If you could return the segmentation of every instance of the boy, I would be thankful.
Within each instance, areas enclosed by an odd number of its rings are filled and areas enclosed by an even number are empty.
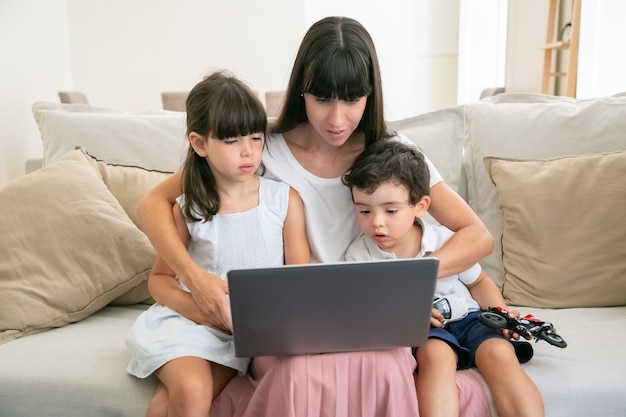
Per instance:
[[[437,296],[464,300],[467,306],[467,314],[453,314],[453,319],[444,322],[440,312],[433,310],[432,326],[427,343],[415,351],[418,368],[416,379],[420,416],[459,416],[458,397],[455,382],[455,371],[475,365],[488,382],[499,417],[520,416],[540,417],[544,415],[543,401],[537,388],[520,366],[533,356],[532,347],[527,342],[513,341],[478,322],[479,309],[491,306],[507,307],[497,285],[476,265],[457,275],[438,278],[436,290]],[[427,223],[421,219],[430,205],[429,170],[420,151],[414,146],[405,144],[398,140],[391,139],[379,141],[367,147],[357,158],[342,180],[351,190],[362,234],[351,244],[346,253],[346,261],[358,261],[427,256],[441,247],[454,233],[447,228]]]

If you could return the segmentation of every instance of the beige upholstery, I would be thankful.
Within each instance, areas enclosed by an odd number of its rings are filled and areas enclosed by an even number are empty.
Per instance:
[[[179,111],[184,112],[186,109],[186,100],[189,93],[188,91],[173,91],[171,92],[162,92],[161,95],[163,108],[164,110]]]
[[[72,103],[89,104],[86,95],[81,92],[75,91],[59,91],[58,93],[61,103]]]
[[[282,90],[277,90],[273,91],[267,91],[265,94],[266,114],[270,117],[278,116],[280,110],[283,103],[286,91]]]

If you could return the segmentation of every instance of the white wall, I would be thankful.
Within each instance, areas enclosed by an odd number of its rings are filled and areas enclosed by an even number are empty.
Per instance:
[[[626,92],[626,26],[624,22],[624,16],[626,16],[626,3],[622,0],[592,0],[581,2],[581,28],[580,37],[577,97],[582,98],[589,98]]]
[[[57,91],[75,89],[85,92],[93,105],[134,112],[161,108],[160,91],[189,90],[207,71],[226,66],[256,89],[262,91],[285,88],[295,53],[304,33],[311,23],[326,15],[349,15],[361,21],[371,33],[378,50],[383,76],[387,119],[394,120],[457,104],[457,68],[464,68],[464,62],[459,63],[459,0],[314,0],[240,0],[232,3],[212,0],[0,0],[0,77],[0,186],[23,174],[25,159],[42,155],[39,134],[30,110],[34,101],[58,101]],[[621,0],[583,1],[578,91],[580,97],[592,97],[626,91],[626,56],[620,49],[626,43],[625,30],[620,17],[626,15],[626,3]],[[547,0],[509,0],[505,86],[508,91],[540,91],[543,53],[540,48],[545,40]],[[463,97],[471,97],[484,86],[471,77],[463,77]],[[470,43],[468,50],[473,51],[478,42],[469,37],[461,40]],[[494,42],[486,48],[495,48],[499,42]]]
[[[189,90],[206,73],[217,68],[228,68],[259,91],[285,89],[298,45],[311,23],[326,15],[348,15],[361,21],[372,34],[380,58],[388,119],[395,120],[455,104],[458,43],[458,0],[387,0],[384,4],[375,0],[241,0],[234,2],[220,2],[213,0],[0,0],[0,41],[3,64],[0,70],[4,80],[0,103],[4,111],[0,128],[0,186],[23,174],[25,159],[41,155],[40,139],[30,108],[34,101],[58,101],[57,91],[74,89],[84,92],[92,105],[132,112],[161,108],[160,91]]]
[[[58,101],[57,91],[71,86],[71,73],[66,0],[0,0],[0,75],[0,186],[23,174],[26,159],[41,155],[41,144],[39,138],[39,132],[33,118],[31,110],[32,103],[39,100]]]
[[[626,27],[622,19],[626,14],[626,3],[622,0],[582,0],[577,87],[577,98],[583,99],[611,95],[626,91],[626,55],[623,51],[626,43]],[[541,92],[541,87],[544,54],[542,48],[546,40],[548,9],[548,0],[509,0],[509,7],[506,76],[506,90],[513,92]]]
[[[132,111],[138,111],[161,106],[159,92],[166,90],[185,90],[190,88],[209,70],[224,67],[229,68],[259,91],[284,89],[302,36],[312,23],[327,15],[347,15],[362,22],[374,38],[382,68],[387,115],[391,119],[403,118],[436,108],[454,104],[456,91],[458,0],[441,2],[436,0],[418,1],[388,0],[383,8],[379,1],[345,0],[274,0],[262,2],[251,0],[236,3],[195,0],[180,2],[169,0],[110,0],[103,2],[69,0],[72,60],[75,86],[89,96],[92,103]]]
[[[68,0],[70,35],[75,88],[88,96],[91,104],[134,112],[161,108],[161,91],[190,90],[207,72],[227,67],[257,90],[279,89],[287,81],[288,71],[305,29],[302,3],[289,0],[245,0],[234,2],[198,0],[112,0],[100,1]]]
[[[474,0],[461,0],[460,7],[459,38],[459,57],[457,103],[462,104],[472,102],[478,99],[485,88],[505,87],[505,80],[507,28],[507,17],[508,3],[501,0],[482,0],[478,3]]]

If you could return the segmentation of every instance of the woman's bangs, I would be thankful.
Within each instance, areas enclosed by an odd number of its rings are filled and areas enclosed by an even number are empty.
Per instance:
[[[304,79],[303,91],[311,94],[316,97],[331,99],[332,98],[348,101],[356,100],[362,97],[369,96],[372,90],[370,79],[370,72],[367,63],[359,56],[354,56],[350,54],[345,50],[339,50],[327,57],[321,57],[313,62],[305,80]]]

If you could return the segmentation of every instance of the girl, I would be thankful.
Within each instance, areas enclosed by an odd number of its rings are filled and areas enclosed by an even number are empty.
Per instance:
[[[312,260],[316,262],[332,262],[341,260],[349,244],[360,232],[348,189],[341,183],[341,177],[364,148],[373,142],[392,135],[387,129],[384,119],[380,70],[373,42],[368,32],[358,21],[343,17],[329,17],[316,22],[305,35],[295,60],[284,104],[268,141],[268,149],[263,156],[267,176],[287,182],[300,193],[306,210],[306,228]],[[409,348],[385,351],[287,357],[266,357],[253,359],[248,393],[241,393],[243,384],[233,380],[221,397],[250,398],[245,415],[316,416],[320,415],[413,416],[418,414],[413,375],[416,363]],[[220,311],[212,300],[224,298],[222,288],[203,285],[205,273],[195,265],[180,243],[175,241],[171,207],[180,191],[179,173],[154,188],[143,200],[138,209],[145,231],[157,249],[190,288],[195,301],[208,319],[215,320],[216,326],[225,326],[228,319],[220,316]],[[465,202],[445,184],[434,166],[429,162],[431,174],[431,205],[429,210],[433,217],[456,233],[446,244],[431,255],[440,258],[440,276],[448,276],[465,270],[491,252],[493,241],[486,228]],[[470,374],[457,373],[461,409],[478,415],[488,414],[486,396],[479,381]]]
[[[305,237],[303,206],[298,194],[286,184],[260,177],[256,173],[260,166],[267,121],[262,105],[249,88],[240,81],[226,73],[216,72],[194,86],[187,99],[187,134],[190,146],[182,170],[184,194],[177,199],[173,213],[179,236],[194,261],[206,271],[205,279],[209,285],[222,288],[221,314],[226,324],[218,329],[201,313],[185,285],[177,280],[175,272],[161,256],[157,256],[149,280],[150,292],[157,302],[140,316],[128,335],[127,342],[133,355],[126,371],[142,379],[155,372],[161,383],[146,415],[191,416],[207,416],[213,399],[236,373],[246,374],[250,359],[235,357],[227,297],[226,273],[231,269],[309,262],[309,248]],[[171,299],[185,300],[174,310],[158,302]]]

